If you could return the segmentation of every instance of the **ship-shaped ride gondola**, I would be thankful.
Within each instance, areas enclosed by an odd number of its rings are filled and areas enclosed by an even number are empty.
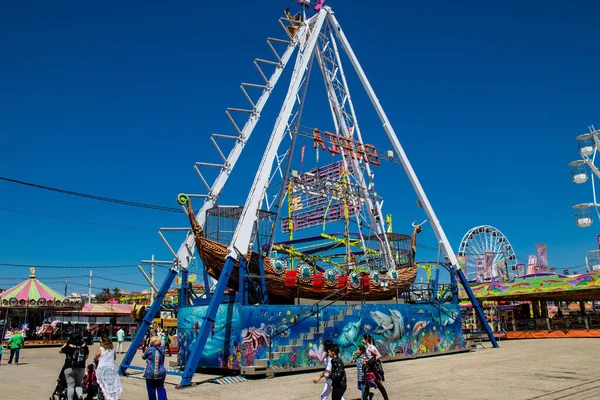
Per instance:
[[[269,303],[280,304],[292,303],[296,298],[319,300],[331,296],[338,295],[346,300],[381,301],[392,300],[407,289],[415,281],[417,268],[414,261],[417,234],[421,231],[420,225],[413,224],[412,236],[404,234],[384,233],[393,253],[394,267],[389,269],[370,266],[365,262],[360,262],[357,258],[370,259],[372,264],[382,265],[376,246],[382,239],[380,234],[362,238],[363,250],[353,252],[345,251],[343,255],[333,253],[336,248],[347,249],[360,241],[349,234],[324,234],[298,240],[275,243],[271,246],[263,245],[277,256],[264,256],[255,251],[246,254],[248,274],[258,282],[260,276],[259,259],[263,259],[264,276]],[[208,274],[215,279],[219,279],[228,253],[228,246],[218,241],[207,238],[203,229],[198,223],[189,196],[180,193],[177,201],[186,208],[193,233],[197,250]],[[228,282],[228,287],[237,291],[239,287],[239,265],[237,261]],[[311,243],[310,249],[304,252],[293,246],[299,242]],[[321,260],[325,263],[336,264],[336,268],[323,269],[319,264]],[[335,263],[332,259],[343,257],[342,263]],[[364,276],[369,276],[366,289]],[[370,253],[371,257],[364,257],[364,253]],[[226,212],[231,216],[231,206]],[[370,247],[363,244],[375,244]],[[295,281],[290,285],[290,278]]]

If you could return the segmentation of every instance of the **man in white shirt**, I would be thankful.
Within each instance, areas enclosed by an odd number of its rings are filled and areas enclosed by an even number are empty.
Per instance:
[[[123,353],[123,343],[125,339],[125,333],[122,327],[117,331],[117,353]]]

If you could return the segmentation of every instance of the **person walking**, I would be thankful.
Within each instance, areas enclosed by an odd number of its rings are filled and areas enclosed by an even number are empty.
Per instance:
[[[362,340],[363,344],[366,346],[365,353],[368,360],[366,366],[366,378],[367,382],[365,385],[365,389],[363,392],[363,400],[367,399],[370,394],[370,387],[373,386],[377,387],[381,393],[384,400],[388,400],[388,393],[383,385],[384,377],[383,368],[380,359],[382,357],[375,345],[373,337],[369,334],[364,334]]]
[[[167,331],[165,336],[165,340],[164,340],[166,352],[168,357],[171,357],[171,340],[170,336]]]
[[[158,336],[154,336],[150,339],[148,348],[143,354],[142,359],[146,360],[146,366],[143,375],[146,380],[146,384],[149,400],[167,400],[166,391],[164,387],[164,383],[166,375],[166,371],[164,367],[165,355],[165,348],[161,344],[161,340]]]
[[[117,353],[123,353],[123,343],[125,339],[125,332],[121,326],[120,328],[117,332]]]
[[[122,387],[115,363],[116,356],[112,342],[108,337],[104,336],[101,340],[101,345],[94,357],[94,361],[98,363],[96,370],[97,381],[104,400],[118,400],[121,393],[123,392]]]
[[[20,350],[24,345],[24,339],[20,332],[17,330],[10,338],[8,342],[10,349],[10,355],[8,364],[12,364],[14,357],[15,365],[18,365],[19,361]]]
[[[353,354],[352,361],[356,363],[357,371],[357,387],[361,394],[361,399],[364,399],[365,386],[369,384],[366,381],[365,373],[366,365],[368,360],[366,356],[366,349],[364,345],[359,345],[357,351]],[[369,393],[368,400],[372,400],[374,393]]]
[[[331,379],[332,389],[332,400],[342,400],[345,392],[347,388],[347,379],[345,371],[344,364],[340,357],[340,350],[338,345],[333,345],[329,351],[329,355],[331,359],[331,371],[328,377]]]
[[[76,393],[77,395],[77,399],[81,398],[83,394],[83,390],[82,385],[85,374],[86,361],[89,355],[89,348],[83,341],[82,336],[75,333],[59,351],[60,353],[65,354],[64,374],[67,385],[67,400],[73,400]]]

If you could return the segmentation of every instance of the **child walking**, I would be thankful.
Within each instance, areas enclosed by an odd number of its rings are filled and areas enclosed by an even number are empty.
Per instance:
[[[331,379],[332,391],[332,400],[342,400],[345,392],[347,388],[347,380],[343,361],[341,359],[339,353],[340,353],[339,346],[333,345],[329,351],[329,355],[331,359],[331,371],[328,377]]]
[[[365,374],[366,366],[368,359],[367,359],[365,346],[359,344],[357,351],[353,355],[352,361],[356,362],[357,370],[357,387],[361,394],[361,399],[366,399],[365,395],[367,382]],[[372,400],[374,393],[368,393],[368,400]]]
[[[324,361],[325,366],[325,370],[319,375],[313,379],[313,383],[317,383],[323,378],[325,378],[325,383],[320,398],[322,400],[327,400],[329,396],[332,392],[332,383],[329,375],[331,371],[332,367],[332,359],[329,354],[329,350],[335,345],[331,340],[325,340],[323,344],[324,351],[327,355]]]

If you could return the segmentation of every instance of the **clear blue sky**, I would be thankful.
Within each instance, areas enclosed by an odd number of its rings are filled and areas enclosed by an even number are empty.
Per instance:
[[[571,205],[591,200],[591,186],[571,183],[567,164],[578,157],[575,135],[586,132],[588,123],[600,126],[600,27],[598,2],[514,1],[489,3],[477,1],[390,2],[330,2],[389,116],[455,249],[466,230],[481,223],[494,225],[506,234],[522,260],[535,251],[535,243],[547,243],[550,266],[561,268],[582,264],[585,252],[594,248],[600,221],[585,230],[575,226]],[[0,20],[0,176],[122,199],[173,206],[177,192],[200,192],[200,184],[191,167],[196,160],[215,160],[208,134],[230,131],[224,112],[227,106],[245,106],[238,84],[257,81],[252,58],[270,56],[265,37],[283,37],[277,19],[292,1],[249,2],[149,2],[127,5],[117,2],[5,3]],[[152,255],[163,259],[169,256],[155,231],[162,226],[186,226],[184,216],[92,201],[0,182],[0,262],[43,264],[130,264]],[[385,211],[394,213],[395,231],[410,231],[410,222],[425,217],[414,205],[416,198],[401,169],[388,165],[380,176],[397,182],[379,190],[386,193]],[[250,171],[256,167],[277,108],[275,95],[261,120],[266,124],[256,131],[225,193],[226,204],[243,204]],[[381,127],[355,80],[350,78],[363,130],[381,136]],[[321,102],[307,104],[307,124],[332,129]],[[0,287],[6,288],[27,276],[27,269],[0,267]],[[58,276],[86,274],[86,270],[38,270],[38,276],[62,291]],[[139,273],[131,269],[98,271],[98,275],[140,283]],[[6,209],[117,226],[87,225],[17,213]],[[420,243],[435,245],[435,240],[427,224]],[[138,287],[96,281],[95,286]],[[420,258],[436,258],[435,252],[420,251]],[[72,280],[85,285],[85,277]],[[87,289],[73,285],[69,291]]]

